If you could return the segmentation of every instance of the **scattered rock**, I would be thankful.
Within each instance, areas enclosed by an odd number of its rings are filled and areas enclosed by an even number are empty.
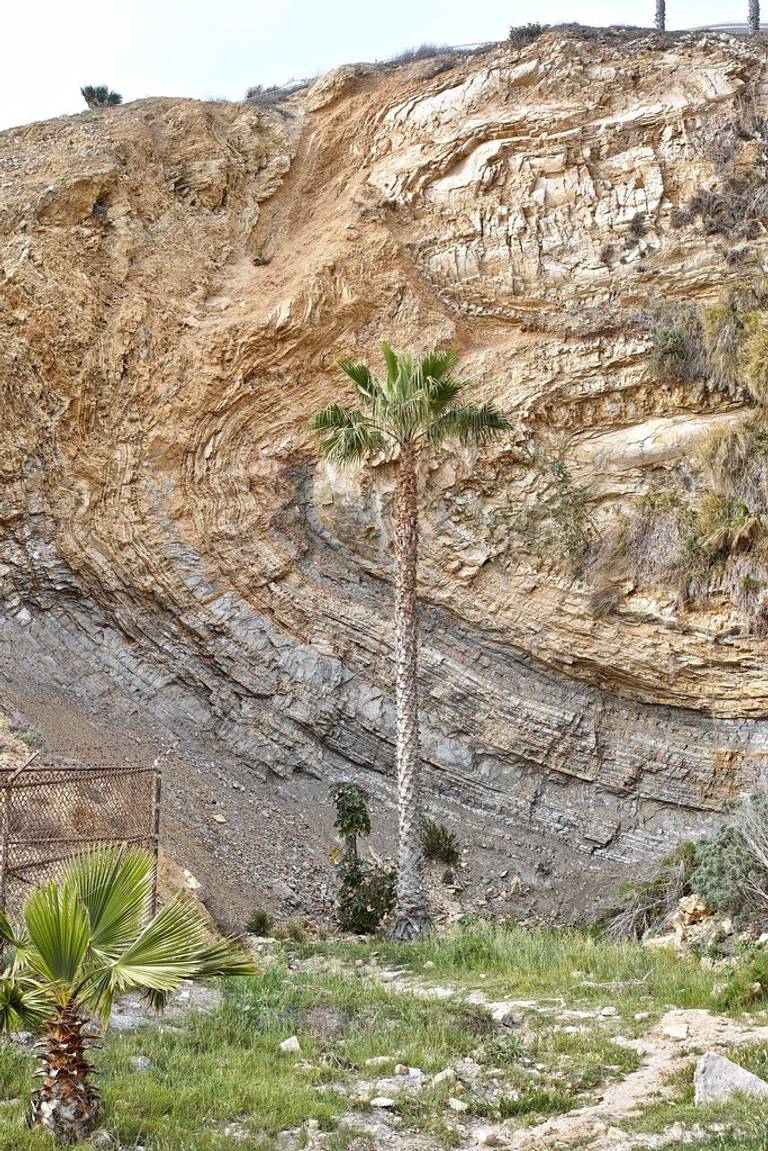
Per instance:
[[[456,1113],[465,1113],[468,1109],[468,1104],[453,1096],[448,1098],[448,1107]]]
[[[603,1017],[615,1017],[619,1015],[619,1010],[614,1006],[605,1006],[600,1011],[600,1015]]]
[[[387,1109],[392,1108],[395,1104],[396,1100],[390,1097],[384,1096],[379,1096],[370,1100],[370,1106],[379,1109]]]
[[[687,1039],[689,1034],[689,1029],[688,1024],[682,1022],[680,1023],[671,1023],[666,1025],[661,1028],[661,1034],[670,1039],[681,1041]]]
[[[394,1061],[391,1056],[384,1055],[382,1056],[372,1057],[365,1060],[365,1066],[372,1068],[382,1067],[390,1064]]]
[[[116,1141],[112,1135],[105,1129],[100,1129],[90,1137],[89,1142],[92,1147],[106,1150],[117,1147]]]
[[[279,1045],[279,1050],[283,1052],[292,1053],[301,1053],[301,1046],[298,1037],[294,1035],[281,1042]]]
[[[443,1084],[447,1084],[451,1085],[457,1083],[457,1074],[455,1070],[449,1067],[434,1075],[432,1079],[432,1085],[437,1086]]]
[[[142,1072],[146,1071],[152,1066],[151,1061],[148,1057],[141,1055],[131,1057],[130,1062],[132,1067],[136,1070]]]
[[[714,1052],[707,1052],[698,1059],[694,1077],[695,1099],[696,1105],[725,1102],[735,1094],[742,1094],[762,1098],[768,1097],[768,1083],[730,1060]]]

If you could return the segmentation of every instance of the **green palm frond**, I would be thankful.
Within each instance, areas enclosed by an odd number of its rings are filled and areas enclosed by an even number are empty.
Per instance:
[[[361,362],[355,362],[347,358],[341,358],[338,362],[339,367],[354,383],[359,398],[363,403],[374,404],[380,400],[382,395],[381,387],[368,366]]]
[[[337,404],[332,404],[316,414],[310,422],[310,429],[318,433],[328,433],[320,443],[319,451],[322,457],[335,464],[342,465],[361,462],[381,449],[384,445],[384,438],[374,424],[358,409],[345,408]]]
[[[8,919],[4,912],[0,911],[0,941],[5,944],[9,944],[13,948],[15,952],[23,952],[30,942],[25,932],[16,930]]]
[[[486,442],[500,432],[512,428],[508,418],[491,403],[479,406],[465,405],[449,410],[435,420],[425,431],[425,435],[429,442],[436,446],[448,439],[455,439],[463,445]]]
[[[228,939],[213,940],[201,949],[196,958],[194,973],[196,977],[205,977],[211,975],[226,975],[230,976],[253,975],[256,969],[252,958],[242,948],[236,940]]]
[[[205,935],[201,913],[187,901],[177,900],[161,909],[128,948],[104,970],[109,986],[114,990],[122,992],[132,988],[145,988],[162,991],[174,991],[181,981],[194,975],[196,957],[205,946]]]
[[[49,992],[34,985],[11,977],[0,980],[0,1032],[8,1034],[20,1030],[36,1030],[45,1023],[55,1009],[55,1001]]]
[[[118,846],[87,852],[74,859],[66,868],[63,883],[73,889],[88,912],[91,936],[90,947],[108,955],[116,955],[136,937],[149,910],[154,878],[154,861],[145,851]]]
[[[438,381],[449,377],[458,361],[459,355],[458,351],[454,346],[443,349],[435,349],[423,355],[419,361],[419,368],[422,378]]]
[[[381,347],[387,370],[387,382],[389,389],[393,388],[398,376],[400,369],[398,354],[393,349],[387,341],[383,339]]]
[[[119,958],[95,972],[89,993],[91,1001],[103,1016],[107,1014],[115,994],[135,989],[151,993],[154,1002],[175,990],[184,979],[214,975],[239,975],[256,974],[255,964],[234,940],[211,940],[204,914],[200,908],[187,900],[181,899],[164,907]]]
[[[49,882],[36,889],[25,905],[24,914],[29,940],[23,962],[37,975],[52,985],[62,988],[62,995],[76,981],[89,948],[90,926],[87,911],[72,888]]]

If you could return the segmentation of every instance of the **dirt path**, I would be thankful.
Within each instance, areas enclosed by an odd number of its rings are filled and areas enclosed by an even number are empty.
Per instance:
[[[620,1126],[639,1114],[648,1101],[673,1097],[668,1077],[704,1051],[720,1051],[757,1042],[768,1042],[768,1026],[758,1026],[700,1009],[670,1010],[641,1038],[614,1036],[615,1040],[637,1052],[643,1062],[636,1071],[602,1089],[595,1101],[565,1114],[550,1118],[532,1127],[515,1130],[513,1124],[473,1121],[464,1122],[463,1151],[489,1146],[505,1148],[509,1151],[561,1151],[588,1147],[592,1151],[631,1151],[636,1148],[659,1148],[679,1141],[682,1133],[673,1125],[669,1131],[658,1135],[628,1134]],[[519,1012],[551,1014],[558,1025],[601,1016],[601,1005],[588,1010],[571,1010],[553,1004],[552,1000],[518,999],[495,1000],[478,990],[464,994],[455,987],[424,984],[415,978],[384,970],[377,975],[390,990],[434,1000],[457,996],[467,1003],[484,1007],[499,1024]],[[409,1151],[414,1146],[407,1132],[387,1130],[384,1138],[380,1120],[375,1127],[375,1145],[390,1151]]]

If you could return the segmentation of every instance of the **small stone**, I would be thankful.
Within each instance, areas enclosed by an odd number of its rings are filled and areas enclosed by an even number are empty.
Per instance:
[[[355,960],[354,966],[357,968],[362,968],[364,965],[364,960],[359,958]]]
[[[151,1061],[148,1057],[141,1055],[131,1057],[130,1062],[132,1067],[136,1070],[141,1072],[146,1071],[151,1067]]]
[[[435,965],[433,961],[429,960],[425,961],[425,962],[423,966],[425,970],[429,970],[434,968]]]
[[[689,1032],[689,1027],[685,1022],[669,1024],[661,1028],[661,1034],[668,1038],[680,1041],[688,1038]]]
[[[615,1017],[619,1015],[619,1010],[614,1006],[605,1006],[600,1011],[600,1015],[604,1017]]]
[[[298,1037],[294,1035],[281,1042],[279,1045],[279,1050],[288,1053],[300,1053],[301,1049],[300,1043]]]
[[[397,1076],[409,1076],[409,1070],[408,1066],[401,1063],[397,1063],[394,1068],[394,1074]]]
[[[305,1127],[306,1125],[307,1130],[318,1130],[320,1126],[319,1120],[311,1118],[306,1121]]]
[[[468,1111],[468,1104],[453,1096],[448,1098],[448,1107],[456,1113],[462,1113]]]
[[[392,1057],[384,1055],[366,1059],[364,1065],[367,1067],[377,1068],[389,1065],[392,1061]]]
[[[226,823],[226,817],[219,813],[213,814],[213,819],[216,823],[221,824]]]
[[[483,1146],[495,1147],[500,1145],[501,1139],[498,1131],[494,1128],[480,1128],[474,1132],[476,1142],[478,1145]]]
[[[432,1085],[437,1086],[443,1084],[447,1084],[452,1085],[456,1083],[457,1079],[457,1075],[454,1069],[449,1067],[434,1075],[432,1079]]]
[[[396,1101],[393,1098],[384,1096],[379,1096],[374,1098],[370,1102],[370,1106],[379,1109],[388,1109],[393,1107]]]
[[[116,1141],[108,1131],[102,1128],[94,1133],[90,1138],[89,1142],[92,1147],[107,1150],[116,1146]]]
[[[634,1014],[634,1020],[639,1022],[645,1020],[646,1020],[650,1017],[650,1013],[646,1011],[639,1011]]]

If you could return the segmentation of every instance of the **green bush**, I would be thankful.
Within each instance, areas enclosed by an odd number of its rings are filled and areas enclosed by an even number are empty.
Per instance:
[[[509,33],[508,40],[517,47],[521,48],[533,42],[547,30],[548,26],[537,22],[531,22],[524,25],[511,27]]]
[[[358,857],[357,837],[370,835],[371,824],[368,806],[369,793],[357,784],[349,783],[335,786],[330,793],[337,809],[334,826],[344,841],[344,851],[335,855],[339,884],[337,900],[337,921],[342,930],[362,934],[374,933],[388,913],[394,908],[396,873],[391,869],[383,869]]]
[[[421,837],[422,848],[426,859],[434,860],[450,865],[456,865],[460,859],[460,851],[458,838],[447,826],[426,817],[422,822]]]
[[[384,919],[394,908],[396,895],[395,884],[396,876],[395,871],[382,869],[366,861],[355,858],[351,860],[343,859],[337,864],[340,883],[337,901],[337,923],[342,930],[360,934],[370,934],[376,931]]]
[[[274,927],[274,922],[271,916],[265,911],[261,910],[256,910],[250,917],[247,923],[246,928],[247,932],[254,935],[264,937],[271,935]]]
[[[703,897],[713,910],[733,913],[741,918],[749,914],[750,907],[763,902],[763,894],[768,888],[768,872],[764,860],[764,844],[768,834],[768,790],[764,787],[757,787],[747,796],[741,797],[728,805],[725,814],[725,823],[713,837],[699,841],[696,846],[695,866],[690,877],[691,888]]]
[[[725,986],[716,998],[716,1009],[722,1011],[728,1011],[762,1002],[768,997],[768,953],[764,950],[755,950],[751,956],[746,957],[745,961],[729,969]]]

